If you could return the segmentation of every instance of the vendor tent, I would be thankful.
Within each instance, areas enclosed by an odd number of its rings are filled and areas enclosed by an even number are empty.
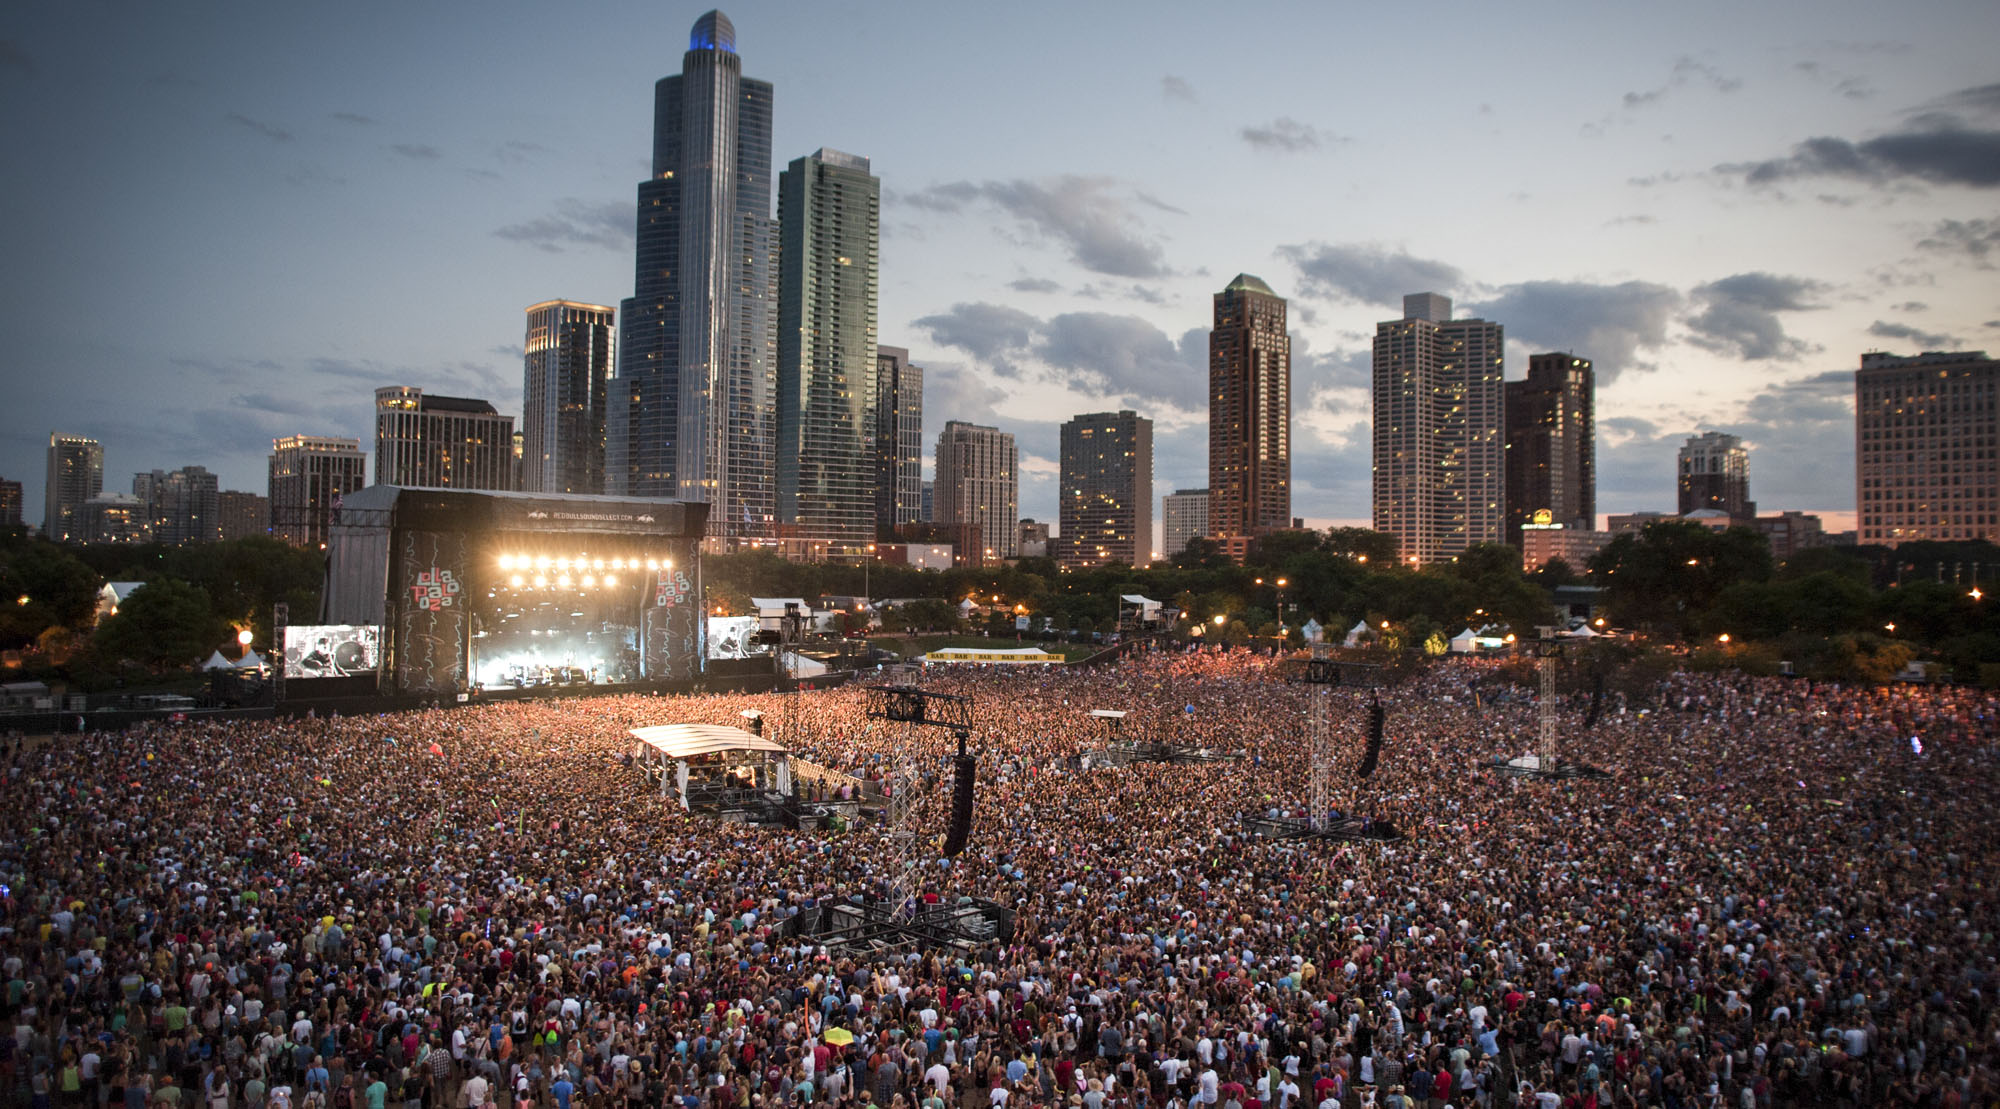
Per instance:
[[[205,671],[231,669],[234,665],[217,650],[206,661],[202,663],[200,668]]]

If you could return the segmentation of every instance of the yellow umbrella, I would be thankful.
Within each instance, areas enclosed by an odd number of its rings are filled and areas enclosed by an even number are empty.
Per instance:
[[[854,1036],[852,1032],[843,1028],[836,1027],[827,1031],[824,1035],[824,1039],[829,1043],[839,1045],[848,1045],[854,1043]]]

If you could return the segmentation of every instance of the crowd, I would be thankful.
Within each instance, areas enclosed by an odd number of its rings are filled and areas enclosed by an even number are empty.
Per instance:
[[[1267,840],[1242,833],[1243,814],[1299,810],[1310,793],[1306,745],[1314,688],[1289,681],[1285,663],[1239,651],[1144,654],[1100,670],[934,670],[924,687],[972,696],[981,779],[970,848],[946,864],[920,839],[926,896],[991,898],[1016,910],[1013,938],[966,951],[829,952],[785,927],[803,907],[884,890],[903,858],[879,818],[808,832],[727,824],[658,796],[630,764],[627,728],[658,723],[736,723],[748,707],[800,758],[879,782],[911,763],[938,782],[951,735],[870,718],[860,687],[785,696],[609,697],[495,704],[378,716],[164,724],[9,748],[0,789],[0,1090],[15,1103],[83,1109],[778,1109],[781,1105],[897,1109],[1273,1109],[2000,1104],[1995,925],[1996,698],[1957,689],[1815,687],[1773,679],[1683,674],[1609,704],[1590,728],[1566,705],[1564,752],[1609,771],[1606,781],[1549,783],[1498,776],[1489,762],[1532,748],[1536,707],[1481,662],[1441,662],[1382,694],[1388,727],[1379,771],[1358,781],[1366,693],[1328,692],[1341,747],[1336,807],[1392,820],[1408,837],[1392,844]],[[1095,708],[1126,709],[1125,736],[1242,753],[1221,763],[1087,768],[1078,755],[1106,742]],[[949,787],[921,788],[913,821],[942,836]]]

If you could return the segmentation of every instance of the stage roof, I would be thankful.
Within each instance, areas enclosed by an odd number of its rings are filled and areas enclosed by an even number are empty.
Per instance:
[[[730,751],[751,751],[784,753],[788,750],[779,743],[732,726],[696,724],[673,724],[631,729],[629,734],[661,752],[668,758],[683,759]]]

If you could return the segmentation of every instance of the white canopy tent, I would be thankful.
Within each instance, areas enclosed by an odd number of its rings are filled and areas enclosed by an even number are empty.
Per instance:
[[[218,649],[206,661],[201,664],[201,669],[205,671],[231,669],[234,665],[231,661],[224,657]]]
[[[683,809],[688,807],[689,764],[692,760],[709,756],[748,756],[772,765],[772,788],[789,796],[793,791],[789,751],[775,741],[734,726],[699,724],[673,724],[631,729],[628,733],[639,743],[634,753],[643,758],[650,752],[661,769],[661,795],[668,790],[667,763],[674,762],[673,777]]]
[[[1473,630],[1468,627],[1451,638],[1449,646],[1452,653],[1471,653],[1477,650],[1479,646],[1479,637]]]
[[[1346,635],[1344,646],[1352,648],[1359,645],[1362,637],[1370,633],[1370,629],[1365,621],[1358,621],[1356,625],[1349,629]]]
[[[246,651],[242,658],[232,665],[238,669],[261,669],[267,666],[266,661],[254,651]]]

